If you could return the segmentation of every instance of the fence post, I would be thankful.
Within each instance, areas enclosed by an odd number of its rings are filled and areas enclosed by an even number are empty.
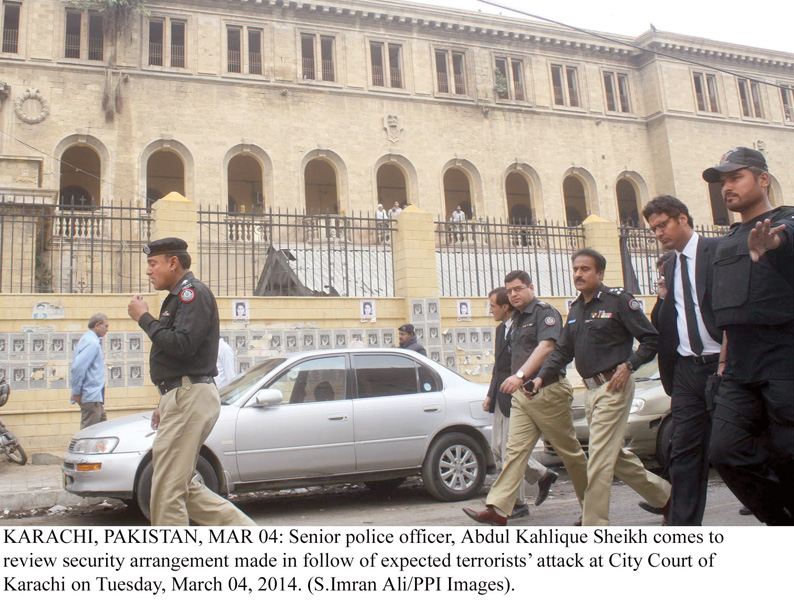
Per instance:
[[[583,222],[585,241],[585,246],[598,251],[606,258],[607,266],[604,278],[604,284],[610,287],[623,287],[624,283],[620,247],[620,237],[618,223],[608,221],[596,215],[591,215]]]
[[[194,259],[196,266],[199,255],[198,240],[197,207],[195,202],[186,198],[177,192],[173,192],[152,204],[152,211],[151,239],[155,240],[167,237],[179,237],[188,243],[188,251]],[[201,274],[195,273],[200,278]]]
[[[394,280],[394,291],[396,296],[408,299],[434,297],[439,297],[439,281],[436,263],[435,240],[435,226],[433,216],[412,205],[405,208],[396,218],[396,230],[393,234]]]

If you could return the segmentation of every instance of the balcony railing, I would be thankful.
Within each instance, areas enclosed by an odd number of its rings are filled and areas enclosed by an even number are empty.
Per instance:
[[[305,58],[305,56],[302,60],[302,79],[307,80],[315,80],[315,62],[313,58]]]
[[[65,58],[80,58],[80,51],[81,39],[79,35],[65,35]]]
[[[249,74],[262,74],[262,57],[261,53],[257,52],[249,52]]]
[[[3,31],[2,52],[7,53],[18,53],[18,48],[19,33],[18,29],[5,28]]]
[[[104,45],[104,41],[103,37],[89,37],[89,54],[88,56],[89,60],[95,60],[99,61],[103,60],[104,56],[103,49]]]
[[[156,42],[150,42],[149,47],[149,65],[158,66],[163,66],[163,47],[162,43]]]
[[[185,66],[185,46],[183,45],[172,44],[171,49],[171,67],[184,68]]]
[[[236,50],[228,50],[227,56],[228,66],[228,71],[234,73],[241,73],[241,52]]]

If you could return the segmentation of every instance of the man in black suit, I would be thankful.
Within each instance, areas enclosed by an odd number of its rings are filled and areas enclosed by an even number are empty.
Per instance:
[[[705,508],[709,466],[708,453],[713,405],[706,392],[709,379],[720,369],[720,354],[723,335],[716,323],[711,305],[714,252],[719,239],[700,237],[693,229],[693,221],[685,204],[671,196],[662,195],[655,198],[644,207],[643,214],[651,230],[665,249],[675,251],[663,266],[667,292],[659,311],[658,328],[659,334],[658,357],[660,375],[666,393],[672,396],[673,435],[668,467],[672,488],[672,501],[669,520],[670,525],[701,525]]]
[[[512,375],[511,363],[512,357],[508,338],[515,314],[514,306],[510,303],[506,288],[500,286],[489,293],[490,312],[496,321],[500,321],[495,334],[495,361],[488,395],[483,403],[483,409],[495,414],[491,440],[491,447],[498,467],[501,471],[506,451],[512,395],[499,391],[503,381]],[[536,507],[542,504],[548,497],[551,485],[557,480],[558,475],[553,469],[548,469],[530,456],[524,476],[524,480],[531,485],[538,484],[539,490],[535,502]],[[521,484],[516,500],[514,509],[509,518],[517,518],[529,515],[524,488]]]

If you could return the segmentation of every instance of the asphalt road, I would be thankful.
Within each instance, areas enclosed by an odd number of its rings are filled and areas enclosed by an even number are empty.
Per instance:
[[[248,494],[233,498],[237,505],[260,526],[468,526],[475,524],[461,512],[463,507],[482,507],[487,493],[487,485],[476,498],[465,502],[447,503],[436,501],[422,487],[420,478],[411,479],[387,497],[375,495],[362,485],[348,485]],[[126,508],[121,502],[113,501],[104,505],[83,509],[72,509],[54,514],[41,514],[3,520],[3,526],[125,526],[144,525],[148,522],[136,511]],[[535,508],[530,500],[531,516],[510,522],[520,526],[563,526],[572,524],[580,515],[580,508],[566,474],[562,470],[560,480],[553,487],[550,497],[542,506]],[[761,525],[754,517],[738,515],[740,504],[717,476],[712,473],[704,526],[740,526]],[[611,525],[660,525],[661,517],[647,513],[637,506],[640,497],[626,485],[616,481],[612,487]]]

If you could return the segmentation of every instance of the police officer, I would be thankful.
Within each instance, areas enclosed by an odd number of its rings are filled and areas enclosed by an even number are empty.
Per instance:
[[[228,501],[213,493],[195,479],[194,474],[200,449],[219,416],[220,400],[213,378],[217,373],[216,364],[219,336],[219,315],[215,299],[208,287],[195,278],[190,269],[191,261],[186,242],[177,238],[163,238],[144,246],[148,267],[146,271],[155,290],[169,290],[157,319],[148,312],[148,306],[140,295],[135,295],[128,305],[128,313],[151,339],[150,374],[161,395],[160,403],[152,416],[151,426],[157,433],[152,449],[153,476],[151,498],[151,523],[155,526],[187,526],[190,518],[201,525],[256,525]]]
[[[722,380],[718,389],[709,457],[729,488],[759,520],[769,525],[794,525],[794,210],[790,207],[773,208],[769,200],[770,175],[763,153],[738,146],[726,153],[718,166],[704,171],[703,178],[710,183],[719,183],[727,208],[742,218],[719,243],[715,256],[712,307],[718,326],[725,331],[725,361]]]
[[[522,386],[536,374],[553,348],[562,331],[561,317],[557,310],[536,298],[530,275],[523,271],[512,271],[505,276],[505,284],[511,304],[517,309],[510,335],[513,374],[501,384],[500,391],[512,395],[508,438],[502,471],[493,485],[486,500],[486,508],[480,512],[465,507],[463,512],[476,521],[489,524],[504,525],[512,511],[527,468],[527,461],[541,434],[545,435],[565,464],[578,498],[582,501],[587,487],[587,459],[576,437],[570,408],[573,394],[572,386],[565,377],[566,362],[547,374],[543,383],[539,382],[535,392],[526,393]]]
[[[398,328],[399,343],[399,347],[405,349],[414,351],[424,356],[427,356],[427,350],[418,342],[415,331],[415,328],[413,324],[408,323],[403,325]]]
[[[552,379],[575,357],[577,370],[582,377],[587,388],[585,407],[590,432],[586,490],[584,496],[583,525],[608,526],[611,485],[614,475],[637,491],[652,506],[663,509],[665,517],[669,508],[670,484],[645,469],[637,457],[623,448],[626,426],[635,388],[633,371],[653,358],[656,353],[658,334],[642,311],[642,305],[622,288],[608,288],[602,283],[607,260],[594,249],[582,249],[572,256],[574,283],[580,295],[572,304],[566,324],[553,352],[548,357],[534,382],[536,390]],[[634,337],[641,343],[635,352],[631,350]]]

